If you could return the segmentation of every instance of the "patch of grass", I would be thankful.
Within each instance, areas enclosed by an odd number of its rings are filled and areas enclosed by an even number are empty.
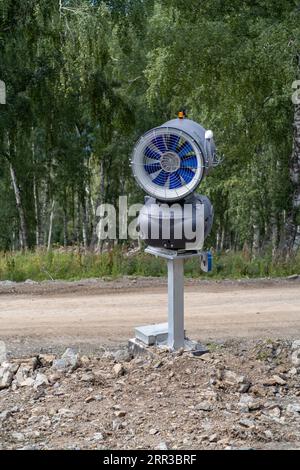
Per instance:
[[[211,353],[214,352],[221,350],[223,347],[223,345],[212,342],[208,343],[206,343],[206,346]]]
[[[166,263],[163,259],[152,256],[142,251],[130,256],[122,247],[117,247],[101,254],[84,253],[76,249],[72,250],[54,249],[49,252],[40,251],[30,252],[0,253],[0,280],[23,281],[30,279],[37,281],[47,280],[77,280],[85,278],[102,277],[114,278],[122,275],[141,276],[165,276],[167,272]],[[213,273],[206,274],[201,271],[199,259],[193,258],[185,262],[185,273],[186,277],[222,279],[226,278],[233,279],[263,277],[281,277],[300,273],[300,252],[291,260],[283,260],[279,258],[274,259],[268,254],[251,260],[241,252],[229,252],[220,254],[214,254]]]

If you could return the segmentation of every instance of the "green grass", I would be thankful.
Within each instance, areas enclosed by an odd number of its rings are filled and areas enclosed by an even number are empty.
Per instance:
[[[166,276],[166,264],[164,260],[141,252],[133,256],[127,256],[126,252],[120,248],[115,248],[111,251],[98,255],[90,253],[84,254],[75,250],[71,252],[60,249],[54,250],[48,253],[40,251],[23,253],[19,252],[13,253],[0,253],[0,280],[23,281],[30,279],[37,281],[53,279],[68,280],[77,280],[85,278],[100,277],[115,278],[122,275],[141,276]],[[213,271],[209,274],[205,274],[201,271],[198,259],[192,259],[185,262],[185,273],[187,277],[197,277],[218,279],[231,278],[231,279],[265,277],[280,277],[300,273],[300,253],[295,257],[287,261],[281,259],[273,260],[269,254],[253,259],[239,251],[214,255]]]

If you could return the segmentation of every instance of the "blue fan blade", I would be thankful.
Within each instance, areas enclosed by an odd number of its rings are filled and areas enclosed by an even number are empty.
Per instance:
[[[198,165],[197,163],[197,159],[195,155],[194,155],[187,157],[181,160],[181,168],[192,168],[197,169]]]
[[[171,133],[168,137],[168,150],[175,151],[176,151],[177,146],[180,139],[180,137],[176,135],[172,134]]]
[[[193,171],[187,168],[179,168],[181,169],[177,170],[179,175],[183,178],[187,185],[193,178],[194,178],[195,174]]]
[[[182,182],[179,175],[178,176],[178,171],[175,172],[170,174],[169,187],[171,189],[178,188],[182,186]]]
[[[161,152],[166,152],[167,150],[163,137],[161,135],[156,137],[155,137],[152,141]]]
[[[165,186],[165,185],[170,174],[164,171],[165,170],[160,170],[162,171],[151,181],[154,183],[160,186]]]
[[[185,142],[178,151],[178,155],[181,157],[183,157],[189,153],[194,151],[191,145],[187,142]]]
[[[147,156],[149,158],[159,160],[160,158],[160,154],[159,154],[149,147],[146,147],[145,151],[144,152],[145,156]]]
[[[153,163],[151,164],[145,164],[144,167],[147,173],[151,174],[157,172],[155,171],[159,171],[161,169],[161,165],[158,163]]]

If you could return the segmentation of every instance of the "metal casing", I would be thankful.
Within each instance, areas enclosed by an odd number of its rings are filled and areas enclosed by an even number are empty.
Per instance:
[[[160,127],[165,128],[172,128],[184,131],[187,134],[195,141],[201,150],[204,157],[205,163],[205,173],[206,175],[213,166],[214,156],[216,152],[216,148],[215,143],[213,138],[209,139],[206,138],[206,129],[201,125],[192,120],[186,118],[182,119],[176,118],[177,119],[170,120],[160,126]]]
[[[133,174],[137,182],[147,194],[161,201],[166,201],[170,202],[179,201],[195,191],[203,178],[214,165],[215,146],[211,131],[207,131],[199,124],[191,120],[178,118],[169,121],[145,133],[138,141],[134,149],[131,163]]]
[[[159,202],[152,198],[148,198],[145,204],[140,211],[139,217],[140,237],[149,245],[153,247],[175,250],[188,250],[197,251],[202,249],[204,242],[211,230],[213,219],[213,208],[210,201],[206,196],[196,195],[192,195],[182,203],[168,204]]]

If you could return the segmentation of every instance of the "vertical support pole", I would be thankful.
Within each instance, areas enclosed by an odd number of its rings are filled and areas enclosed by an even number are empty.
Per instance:
[[[181,258],[168,260],[168,345],[173,351],[184,347],[184,260]]]

